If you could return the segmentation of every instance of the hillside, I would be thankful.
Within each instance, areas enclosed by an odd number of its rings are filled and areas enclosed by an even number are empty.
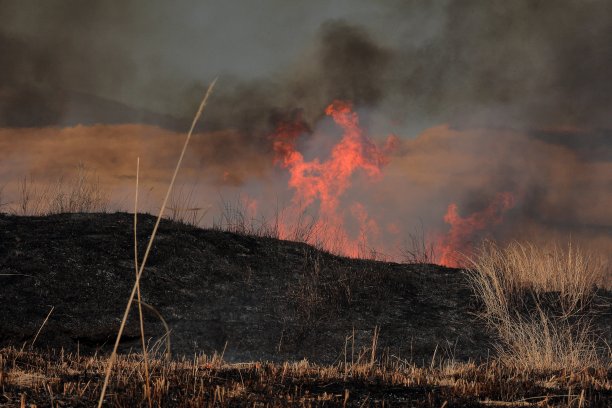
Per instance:
[[[432,265],[410,265],[343,258],[320,252],[304,244],[195,228],[163,220],[142,281],[143,301],[155,308],[166,320],[171,330],[172,353],[176,356],[225,351],[226,361],[280,361],[306,358],[313,362],[328,363],[358,356],[360,348],[371,346],[374,329],[379,328],[378,353],[418,363],[429,362],[434,354],[461,359],[485,359],[491,353],[491,340],[475,317],[477,305],[461,271]],[[53,311],[36,340],[37,348],[63,348],[83,354],[109,350],[115,335],[134,280],[132,214],[67,214],[39,217],[0,216],[0,346],[24,344],[32,341],[52,307]],[[122,351],[139,348],[137,309],[133,308],[132,316],[122,342]],[[164,334],[163,326],[155,315],[145,310],[147,335],[153,343]],[[155,220],[151,215],[139,217],[139,245],[142,254]],[[612,331],[603,317],[599,323],[608,339]],[[605,306],[609,317],[611,308],[608,296]]]

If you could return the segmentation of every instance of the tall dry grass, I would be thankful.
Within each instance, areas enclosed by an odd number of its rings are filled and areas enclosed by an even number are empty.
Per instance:
[[[221,197],[219,204],[219,214],[217,218],[213,220],[213,229],[232,232],[237,234],[261,237],[279,238],[280,234],[279,228],[280,216],[278,212],[273,219],[269,219],[262,215],[257,215],[253,210],[249,208],[249,201],[247,197],[239,196],[232,200]]]
[[[413,264],[434,264],[438,258],[436,251],[435,245],[427,236],[423,223],[421,221],[421,225],[412,232],[408,234],[403,246],[400,250],[400,258],[404,263]]]
[[[54,184],[43,184],[37,183],[33,176],[24,176],[19,185],[17,202],[12,205],[12,213],[25,216],[36,216],[66,213],[107,212],[110,204],[110,194],[101,185],[96,173],[81,163],[76,168],[75,174],[69,178],[60,177]]]
[[[500,342],[497,348],[500,358],[506,363],[522,369],[538,369],[575,368],[610,364],[610,353],[601,353],[590,323],[594,314],[593,301],[598,287],[605,286],[609,278],[610,270],[603,258],[582,250],[571,243],[565,246],[557,245],[539,246],[515,242],[503,248],[492,242],[486,242],[470,261],[471,267],[468,271],[469,282],[483,305],[482,318],[496,333]]]
[[[275,210],[270,216],[259,214],[249,208],[249,204],[246,198],[239,196],[232,200],[221,198],[219,205],[219,215],[213,222],[213,229],[227,231],[239,234],[260,237],[283,239],[299,242],[307,243],[319,248],[327,248],[327,243],[321,242],[320,237],[327,235],[320,227],[325,224],[319,222],[318,218],[310,214],[305,210],[301,212],[289,222],[288,215],[291,211],[289,206],[282,207],[277,203]]]
[[[48,214],[49,202],[49,198],[51,189],[51,185],[40,185],[35,182],[32,176],[24,176],[19,185],[19,197],[17,203],[12,204],[12,213],[24,216],[35,216]]]
[[[175,222],[195,227],[201,227],[204,218],[210,209],[211,205],[205,206],[200,205],[195,195],[196,190],[194,185],[190,189],[183,185],[173,191],[169,199],[169,204],[166,208],[166,218],[174,222]]]
[[[3,211],[3,208],[6,208],[9,203],[5,201],[4,190],[5,186],[0,186],[0,213],[4,212]]]

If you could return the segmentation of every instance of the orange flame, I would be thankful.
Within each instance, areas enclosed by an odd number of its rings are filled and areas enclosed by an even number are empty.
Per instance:
[[[463,255],[469,255],[472,251],[472,247],[476,232],[484,230],[490,225],[494,225],[502,222],[504,213],[514,206],[514,196],[510,192],[497,193],[493,201],[482,211],[473,213],[466,217],[461,217],[458,212],[458,206],[454,203],[450,204],[444,217],[444,221],[451,226],[450,231],[438,241],[437,251],[440,255],[438,262],[441,265],[452,267],[460,267],[460,257]]]
[[[330,158],[325,161],[316,158],[308,162],[296,148],[296,139],[307,130],[301,123],[284,123],[278,126],[274,135],[273,147],[276,155],[275,162],[290,171],[289,186],[295,190],[292,200],[291,216],[298,217],[305,209],[318,200],[319,204],[319,215],[313,239],[317,243],[335,244],[333,250],[351,256],[359,256],[359,246],[367,245],[367,239],[370,233],[377,233],[378,227],[375,221],[369,217],[364,206],[355,202],[351,207],[351,214],[360,225],[360,239],[351,238],[344,228],[344,216],[338,210],[341,197],[351,185],[351,177],[356,171],[361,169],[371,178],[381,177],[381,168],[389,162],[387,154],[397,144],[395,136],[389,137],[384,148],[380,148],[364,135],[359,125],[358,115],[353,111],[350,103],[336,100],[324,110],[344,132],[342,138],[332,149]],[[287,227],[280,226],[281,237],[287,239],[291,238]]]

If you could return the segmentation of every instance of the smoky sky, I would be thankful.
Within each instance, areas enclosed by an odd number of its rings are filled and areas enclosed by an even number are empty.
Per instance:
[[[41,175],[61,160],[44,154],[43,146],[52,146],[72,160],[91,159],[107,180],[125,179],[132,171],[134,155],[153,155],[161,178],[174,162],[175,139],[185,130],[207,86],[216,76],[219,80],[197,133],[203,137],[192,144],[189,173],[210,172],[209,185],[239,187],[255,190],[254,183],[286,181],[274,166],[271,136],[279,122],[301,121],[306,145],[325,124],[325,107],[337,99],[352,101],[367,134],[383,137],[392,132],[403,141],[392,155],[386,181],[369,192],[355,193],[355,199],[382,208],[384,212],[439,225],[449,202],[456,202],[462,215],[482,210],[499,192],[512,191],[518,201],[499,230],[513,237],[532,227],[534,235],[555,236],[556,231],[595,236],[609,244],[612,219],[609,208],[612,191],[612,2],[603,1],[502,1],[367,1],[363,0],[291,2],[277,0],[229,2],[187,0],[172,2],[138,0],[87,2],[75,0],[20,1],[0,0],[0,121],[5,168],[34,169]],[[113,158],[112,163],[102,160],[99,150]],[[89,150],[96,143],[108,143],[101,149]]]
[[[125,115],[143,121],[165,121],[138,112],[144,110],[181,118],[190,116],[203,87],[215,76],[221,76],[217,107],[210,120],[218,126],[231,127],[241,120],[265,123],[276,110],[302,109],[315,116],[330,99],[349,98],[360,105],[379,110],[399,121],[418,118],[460,126],[480,124],[519,127],[562,125],[608,127],[612,96],[612,4],[604,1],[454,1],[310,2],[300,5],[280,1],[250,2],[183,2],[132,1],[86,2],[67,0],[33,1],[0,1],[0,48],[4,62],[0,68],[1,116],[2,124],[16,126],[96,121],[95,108],[88,112],[72,100],[83,94],[92,95],[91,104],[97,107],[95,97],[117,101],[136,111]],[[225,104],[233,106],[230,116]]]

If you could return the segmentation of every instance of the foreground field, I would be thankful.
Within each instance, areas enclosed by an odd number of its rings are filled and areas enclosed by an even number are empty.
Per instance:
[[[261,363],[227,364],[218,356],[176,361],[154,360],[150,362],[152,386],[151,400],[154,406],[172,407],[233,406],[435,406],[439,407],[518,406],[609,407],[612,400],[612,369],[586,369],[579,371],[563,371],[530,372],[507,369],[493,362],[484,364],[437,362],[428,367],[417,367],[398,360],[354,364],[314,365],[305,361],[285,364]],[[36,406],[41,407],[92,406],[98,401],[107,359],[56,353],[43,354],[6,348],[0,351],[0,405],[8,407]],[[121,356],[114,369],[113,379],[105,400],[107,405],[128,407],[148,406],[143,387],[144,376],[143,363],[140,355]]]
[[[91,214],[77,213],[35,217],[0,215],[0,275],[3,286],[0,296],[0,407],[95,406],[98,398],[108,406],[484,406],[547,406],[612,407],[611,323],[612,307],[609,266],[605,260],[568,246],[537,247],[530,244],[484,245],[469,270],[451,269],[429,264],[404,264],[339,257],[303,243],[278,240],[272,237],[212,229],[206,230],[163,220],[142,282],[145,332],[142,340],[135,312],[118,342],[120,354],[114,366],[108,356],[134,277],[131,214]],[[154,225],[154,217],[142,215],[138,232],[141,247]],[[106,367],[111,367],[109,387],[103,392]],[[153,359],[147,362],[139,353],[144,347]]]

